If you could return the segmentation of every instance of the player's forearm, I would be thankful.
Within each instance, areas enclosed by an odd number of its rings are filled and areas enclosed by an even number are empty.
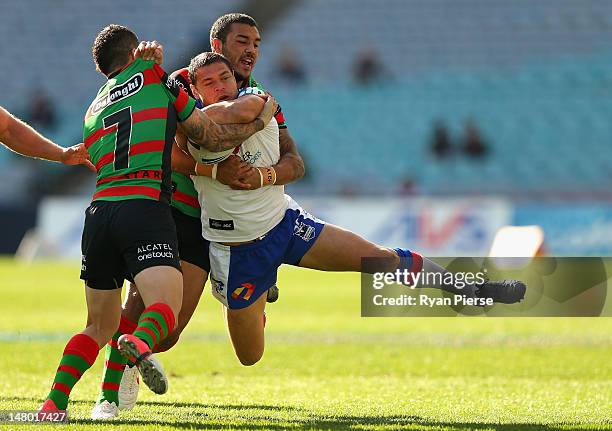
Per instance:
[[[226,101],[207,106],[203,111],[214,121],[219,124],[244,123],[248,123],[255,120],[262,110],[264,105],[264,101],[261,97],[253,95],[249,95],[230,101]]]
[[[40,158],[60,162],[64,149],[41,135],[28,125],[10,114],[4,109],[0,108],[0,114],[3,118],[5,124],[0,134],[0,141],[13,151],[26,156]]]
[[[264,121],[259,117],[250,123],[242,124],[218,124],[201,111],[196,109],[192,115],[185,121],[180,126],[183,132],[194,142],[212,152],[221,152],[236,147],[255,133],[263,129],[265,125]]]
[[[298,180],[304,176],[304,165],[303,161],[300,157],[293,154],[285,154],[276,165],[272,166],[276,173],[276,185],[283,185],[291,183]]]
[[[282,128],[279,133],[280,158],[278,163],[273,167],[276,172],[276,184],[281,185],[287,184],[298,180],[304,176],[305,170],[304,162],[298,151],[295,143],[287,130]]]

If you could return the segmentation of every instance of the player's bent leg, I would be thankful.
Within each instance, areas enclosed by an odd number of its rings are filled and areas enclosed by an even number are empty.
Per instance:
[[[208,274],[205,270],[196,265],[185,261],[181,261],[181,265],[183,273],[183,291],[182,302],[175,330],[159,344],[154,351],[156,353],[168,351],[177,343],[182,332],[185,328],[193,315],[201,297]]]
[[[380,271],[393,271],[398,267],[400,260],[397,254],[394,250],[372,243],[354,233],[334,225],[326,223],[316,241],[299,262],[299,266],[314,269],[326,271],[349,271],[360,272],[362,268],[362,257],[368,257],[380,258],[385,267]]]
[[[70,393],[75,384],[79,381],[81,377],[95,362],[101,346],[105,345],[108,340],[116,330],[119,324],[121,293],[120,289],[104,290],[97,290],[86,287],[86,298],[88,309],[88,319],[90,323],[82,333],[76,335],[70,339],[65,348],[50,391],[40,411],[45,412],[56,410],[66,410]]]
[[[167,351],[177,343],[181,333],[188,323],[194,312],[201,296],[208,273],[198,266],[185,261],[180,261],[183,273],[183,300],[177,323],[174,330],[155,347],[154,353]],[[113,379],[112,389],[119,387],[115,391],[118,404],[120,410],[128,410],[133,408],[137,402],[139,389],[138,372],[137,367],[126,367],[124,371],[109,369],[105,366],[104,375],[105,381],[114,378],[116,383]],[[122,322],[124,324],[126,315],[129,317],[129,321],[137,322],[145,307],[139,292],[134,283],[129,283],[123,307]],[[105,398],[109,398],[108,393],[113,392],[109,389],[101,391],[106,395]],[[122,357],[116,349],[112,348],[109,343],[107,350],[111,349]],[[119,336],[125,333],[132,333],[136,327],[135,323],[133,328],[128,332],[122,332]],[[98,402],[103,402],[102,395]]]
[[[134,279],[146,307],[139,319],[138,325],[133,334],[123,334],[118,341],[118,350],[131,361],[135,363],[142,377],[143,381],[154,393],[161,394],[165,393],[168,388],[167,378],[159,361],[153,356],[152,352],[155,348],[175,327],[176,317],[179,313],[182,299],[182,276],[180,271],[172,266],[150,266],[137,273]]]
[[[266,302],[266,295],[261,295],[258,299],[249,306],[241,309],[229,309],[224,307],[230,338],[237,357],[241,363],[246,366],[254,365],[262,358],[264,351],[265,344],[264,333],[264,313]]]
[[[149,307],[153,304],[158,303],[163,303],[168,305],[173,312],[174,316],[178,316],[181,307],[183,291],[183,282],[181,272],[175,268],[170,266],[155,266],[144,269],[134,276],[135,283],[139,291],[145,307]]]

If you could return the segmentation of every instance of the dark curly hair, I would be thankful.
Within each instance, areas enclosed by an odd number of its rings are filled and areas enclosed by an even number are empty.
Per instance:
[[[127,63],[129,59],[130,52],[137,47],[139,42],[136,34],[127,27],[115,24],[111,24],[104,28],[97,36],[92,47],[92,54],[97,70],[106,75],[107,75]]]

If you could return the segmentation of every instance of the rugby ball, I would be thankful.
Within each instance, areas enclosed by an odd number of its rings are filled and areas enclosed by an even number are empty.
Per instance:
[[[222,162],[234,152],[234,149],[230,149],[222,152],[211,152],[189,140],[189,149],[190,153],[195,160],[203,164],[213,164]],[[252,95],[265,96],[267,93],[256,87],[245,87],[239,91],[237,97],[241,97],[247,95]]]

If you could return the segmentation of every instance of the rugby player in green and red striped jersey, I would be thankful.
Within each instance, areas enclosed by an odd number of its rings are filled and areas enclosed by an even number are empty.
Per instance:
[[[186,171],[180,165],[180,158],[175,153],[173,147],[172,166],[173,164],[171,209],[177,232],[179,254],[183,276],[183,295],[181,308],[174,331],[155,347],[154,353],[164,352],[174,346],[191,318],[199,301],[209,272],[208,243],[202,236],[202,229],[200,217],[200,207],[195,189],[189,176],[175,171],[175,162],[179,161],[179,171]],[[138,393],[138,371],[136,367],[125,365],[125,361],[116,346],[116,340],[124,333],[131,333],[145,307],[135,285],[128,281],[119,329],[106,347],[105,361],[100,392],[92,413],[92,419],[108,419],[117,413],[112,405],[118,405],[120,409],[131,409],[135,404]],[[234,158],[219,165],[220,178],[225,178],[228,182],[242,175],[250,168],[245,164],[241,167],[239,158]],[[181,69],[170,75],[191,95],[186,69]],[[186,172],[194,172],[192,166]],[[193,166],[193,159],[188,158]]]
[[[176,327],[173,333],[158,346],[156,352],[166,351],[174,345],[194,312],[202,292],[210,267],[208,256],[208,242],[202,238],[196,191],[190,178],[178,172],[195,173],[195,162],[190,156],[186,156],[175,146],[173,150],[173,182],[174,189],[172,202],[179,241],[179,252],[183,269],[183,303]],[[219,17],[210,29],[210,41],[214,51],[225,55],[232,64],[239,88],[251,87],[264,88],[250,75],[257,60],[261,40],[255,20],[249,15],[234,13]],[[118,400],[121,409],[130,409],[135,405],[138,392],[137,372],[133,367],[126,367],[124,376],[118,368],[112,369],[105,365],[101,391],[91,417],[97,417],[96,407],[105,401]],[[278,124],[280,140],[280,161],[273,167],[276,173],[276,184],[286,184],[300,179],[304,174],[304,163],[287,128],[282,110],[279,105],[274,116]],[[252,175],[259,175],[238,156],[232,156],[217,165],[216,180],[237,189],[249,189],[255,187],[243,179],[250,170]],[[119,330],[115,337],[119,336],[122,331],[129,331],[145,307],[135,286],[129,284]],[[190,93],[190,83],[187,67],[176,71],[171,75]],[[207,107],[207,115],[216,115],[216,119],[228,117],[226,107]],[[269,302],[274,301],[278,296],[278,288],[273,288],[268,291]],[[119,357],[117,350],[111,344],[107,348],[107,356]],[[196,225],[191,217],[198,217],[198,234],[194,236]],[[120,390],[115,389],[120,381]],[[211,177],[210,169],[205,173]]]
[[[96,188],[91,206],[87,209],[82,242],[83,257],[81,277],[84,281],[88,312],[88,322],[85,330],[71,338],[66,346],[50,392],[40,411],[44,413],[66,409],[72,388],[97,357],[100,348],[110,340],[120,323],[121,305],[121,288],[125,278],[135,281],[146,307],[132,333],[122,335],[116,342],[122,355],[136,364],[145,384],[157,394],[167,392],[167,380],[160,363],[152,356],[152,351],[174,329],[182,298],[182,278],[177,247],[177,237],[169,206],[171,190],[171,149],[178,121],[183,132],[200,145],[212,151],[221,151],[233,148],[264,127],[271,118],[276,108],[274,100],[269,98],[260,116],[249,124],[218,125],[195,107],[195,102],[155,63],[138,57],[138,49],[156,48],[145,43],[138,46],[137,36],[126,27],[111,24],[98,34],[92,50],[97,69],[108,78],[87,111],[84,126],[84,142],[98,173]]]
[[[194,312],[202,293],[210,268],[208,253],[208,242],[201,235],[200,207],[195,189],[191,180],[188,176],[172,170],[172,186],[171,209],[177,232],[178,249],[183,277],[183,294],[181,308],[174,331],[155,347],[154,353],[165,352],[176,344],[182,331],[186,326]],[[116,341],[123,333],[131,333],[145,307],[136,287],[132,282],[128,282],[119,328],[107,346],[99,396],[92,411],[92,419],[109,419],[118,413],[114,406],[124,410],[134,408],[138,393],[138,368],[126,365],[125,360],[117,349]],[[170,75],[192,97],[190,87],[181,82],[182,76],[176,72]],[[173,149],[172,165],[177,159]]]

